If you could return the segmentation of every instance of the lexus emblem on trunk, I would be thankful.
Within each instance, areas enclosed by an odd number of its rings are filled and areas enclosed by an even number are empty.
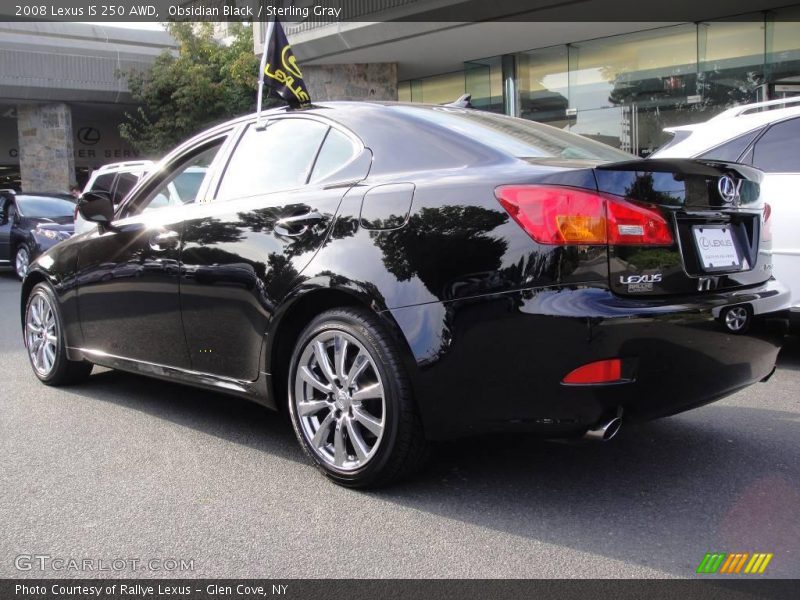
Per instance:
[[[718,190],[723,201],[727,204],[739,205],[740,189],[743,182],[743,179],[735,180],[729,176],[726,175],[719,178],[718,185]]]

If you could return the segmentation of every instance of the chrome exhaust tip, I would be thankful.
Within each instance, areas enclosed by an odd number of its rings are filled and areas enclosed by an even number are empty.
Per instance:
[[[596,427],[587,431],[584,435],[584,439],[595,441],[609,441],[618,433],[621,427],[622,423],[621,415],[623,411],[619,410],[617,416],[605,421],[601,421]]]

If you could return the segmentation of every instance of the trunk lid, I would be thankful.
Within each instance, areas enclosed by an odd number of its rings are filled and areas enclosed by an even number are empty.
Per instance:
[[[650,159],[600,165],[594,168],[598,191],[653,208],[662,215],[672,232],[673,244],[668,246],[609,245],[609,274],[612,291],[622,295],[655,295],[694,294],[754,285],[764,282],[771,276],[770,243],[764,224],[765,209],[760,194],[761,171],[742,164],[688,159]]]

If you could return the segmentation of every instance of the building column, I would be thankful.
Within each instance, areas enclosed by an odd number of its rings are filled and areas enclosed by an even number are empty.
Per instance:
[[[396,101],[398,97],[397,86],[397,63],[371,63],[364,64],[302,65],[303,78],[307,86],[312,102],[331,100],[373,100]]]
[[[41,105],[17,105],[18,121],[19,155],[22,190],[34,192],[68,192],[75,179],[71,107],[63,103]]]
[[[501,61],[503,88],[503,97],[504,113],[511,116],[520,117],[519,94],[518,87],[516,55],[508,54],[502,56]]]

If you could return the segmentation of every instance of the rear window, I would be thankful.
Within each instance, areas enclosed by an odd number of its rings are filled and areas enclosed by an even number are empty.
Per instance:
[[[38,197],[34,196],[28,197],[17,196],[16,203],[19,211],[23,216],[31,218],[52,218],[73,216],[75,207],[75,203],[70,201],[56,198]]]
[[[113,195],[113,200],[114,204],[118,204],[123,201],[127,195],[136,184],[143,174],[142,172],[120,172]]]
[[[109,192],[111,189],[115,175],[115,173],[106,173],[98,176],[87,191],[102,191]]]
[[[393,106],[392,109],[429,122],[458,133],[496,150],[520,158],[552,158],[612,161],[630,160],[632,155],[593,140],[552,127],[531,121],[481,111],[443,107],[429,107]]]

